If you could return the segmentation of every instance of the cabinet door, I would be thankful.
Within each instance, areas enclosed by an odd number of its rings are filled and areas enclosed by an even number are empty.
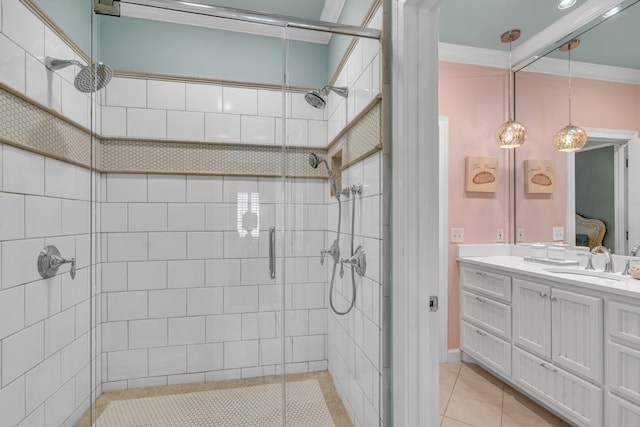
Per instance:
[[[607,370],[608,375],[607,380],[611,391],[614,391],[637,405],[640,405],[640,351],[611,342],[609,342],[608,347]]]
[[[552,311],[552,359],[554,363],[576,373],[599,382],[603,382],[603,303],[602,299],[555,289],[551,293]]]
[[[554,408],[574,423],[581,426],[601,427],[603,419],[603,390],[596,386],[568,372],[525,351],[513,348],[513,380],[521,389],[540,401]]]
[[[640,307],[613,301],[608,302],[608,331],[611,336],[629,343],[636,346],[640,346]]]
[[[511,373],[511,344],[464,321],[461,321],[461,347],[463,351],[505,377],[509,377]]]
[[[461,266],[460,271],[460,282],[463,288],[507,303],[511,301],[511,277],[483,271],[468,267]]]
[[[609,393],[607,401],[607,426],[626,427],[640,427],[640,407],[632,404]]]
[[[550,301],[551,287],[517,279],[513,280],[513,308],[512,312],[513,326],[513,342],[519,346],[544,357],[551,357],[551,305]]]
[[[461,295],[461,312],[462,318],[483,328],[488,331],[505,339],[510,340],[511,336],[511,308],[504,304],[462,290]]]

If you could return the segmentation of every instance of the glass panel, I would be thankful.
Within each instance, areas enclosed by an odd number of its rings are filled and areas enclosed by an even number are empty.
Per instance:
[[[127,419],[158,426],[187,421],[208,424],[281,424],[284,420],[282,384],[284,236],[281,130],[285,102],[282,89],[285,42],[278,27],[268,37],[210,27],[221,23],[213,18],[146,7],[132,10],[122,3],[122,17],[98,16],[97,58],[118,71],[106,89],[101,115],[103,197],[101,201],[102,277],[101,364],[96,380],[102,386],[94,407],[98,427],[121,425],[122,411],[130,411]],[[131,398],[162,396],[151,410]],[[270,271],[273,241],[275,277]]]
[[[318,386],[321,392],[315,401],[319,426],[323,415],[330,417],[336,425],[382,425],[385,394],[383,390],[383,322],[381,312],[384,298],[381,256],[384,243],[381,224],[383,216],[381,130],[381,48],[378,40],[315,33],[301,34],[321,41],[301,45],[290,32],[288,55],[287,85],[290,104],[286,118],[285,204],[286,220],[286,310],[287,382],[287,420],[290,425],[300,424],[295,402]],[[378,9],[368,25],[380,29],[381,13]],[[327,73],[314,74],[319,69]]]
[[[56,68],[46,60],[47,56],[86,64],[90,56],[85,49],[70,42],[35,1],[3,1],[0,13],[0,191],[0,249],[2,253],[0,283],[0,424],[9,426],[22,425],[71,425],[90,404],[90,330],[92,261],[91,254],[91,190],[92,126],[90,111],[95,97],[75,89],[74,80],[81,67],[68,62],[58,63]],[[79,6],[74,15],[86,24],[74,34],[90,41],[90,11]]]

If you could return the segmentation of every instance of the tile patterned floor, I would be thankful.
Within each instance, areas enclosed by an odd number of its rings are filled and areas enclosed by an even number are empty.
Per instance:
[[[569,427],[570,425],[476,365],[461,362],[440,364],[440,405],[441,427],[545,427],[549,426],[558,427]]]

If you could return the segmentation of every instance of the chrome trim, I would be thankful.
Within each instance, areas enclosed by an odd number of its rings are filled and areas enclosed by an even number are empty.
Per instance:
[[[191,13],[258,24],[315,31],[377,39],[381,39],[381,31],[379,30],[322,21],[318,21],[246,10],[216,6],[188,1],[154,0],[120,0],[120,3],[166,9],[175,11]]]
[[[66,259],[60,256],[60,253],[56,246],[50,245],[46,245],[40,252],[37,261],[37,265],[38,271],[42,278],[49,278],[55,276],[58,270],[61,265],[69,263],[71,264],[70,275],[72,279],[75,279],[76,273],[76,258]]]
[[[269,262],[270,278],[275,280],[276,274],[276,265],[275,258],[276,246],[275,237],[276,227],[270,227],[269,232]]]

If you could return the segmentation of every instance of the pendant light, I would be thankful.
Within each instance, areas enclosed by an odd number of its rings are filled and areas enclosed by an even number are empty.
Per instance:
[[[525,142],[527,135],[526,128],[520,123],[514,120],[515,101],[513,91],[513,78],[511,52],[512,42],[517,40],[520,36],[521,32],[517,29],[513,29],[501,34],[501,41],[504,43],[509,43],[509,120],[501,125],[496,132],[496,141],[501,148],[515,148],[519,147]]]
[[[582,128],[571,125],[571,51],[579,46],[580,42],[578,39],[574,39],[569,42],[561,46],[559,50],[568,52],[568,64],[569,86],[569,124],[563,128],[554,136],[553,143],[556,149],[561,152],[570,152],[577,151],[583,148],[587,140],[587,134]]]

